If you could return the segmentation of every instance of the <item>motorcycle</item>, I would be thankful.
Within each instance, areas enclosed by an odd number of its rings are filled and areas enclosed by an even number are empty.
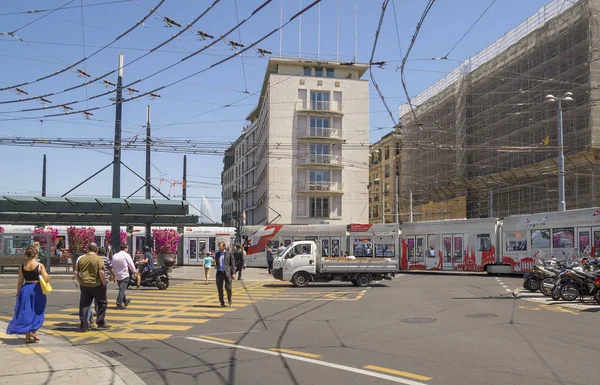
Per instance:
[[[156,287],[160,290],[166,290],[169,286],[169,282],[170,278],[168,274],[168,268],[164,266],[161,266],[152,270],[147,270],[143,272],[141,278],[140,282],[140,286],[147,287]],[[130,275],[128,287],[137,286],[137,281],[135,275]]]

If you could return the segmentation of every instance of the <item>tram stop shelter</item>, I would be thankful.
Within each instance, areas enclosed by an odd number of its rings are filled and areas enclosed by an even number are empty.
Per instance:
[[[141,226],[145,225],[164,226],[191,226],[199,224],[199,217],[195,215],[189,215],[189,202],[180,200],[105,198],[73,197],[4,196],[0,196],[0,225],[27,225],[35,226],[58,225],[88,226],[99,225],[112,225],[113,209],[117,209],[120,213],[119,220],[121,226]],[[24,233],[20,234],[4,234],[0,226],[0,271],[6,267],[18,267],[23,260],[24,246],[31,244],[36,240],[41,244],[45,260],[41,261],[49,268],[59,265],[58,261],[51,260],[50,243],[50,237],[45,234]]]

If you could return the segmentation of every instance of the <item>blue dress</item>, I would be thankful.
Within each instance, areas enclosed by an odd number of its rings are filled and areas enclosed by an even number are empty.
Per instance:
[[[25,282],[21,288],[16,303],[13,317],[8,325],[6,334],[23,334],[37,331],[43,325],[47,298],[42,292],[39,283],[29,282]]]

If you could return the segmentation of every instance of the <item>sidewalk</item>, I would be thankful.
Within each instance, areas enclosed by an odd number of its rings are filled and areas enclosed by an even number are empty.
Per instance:
[[[91,383],[98,384],[123,385],[143,385],[144,383],[137,375],[117,361],[102,354],[73,346],[63,339],[39,332],[40,342],[28,344],[24,344],[24,335],[5,335],[7,322],[0,321],[0,374],[0,384],[12,384],[27,385],[31,384],[60,385],[79,385]]]
[[[594,300],[587,300],[583,302],[576,300],[578,301],[567,302],[563,300],[555,301],[550,297],[546,297],[540,292],[531,292],[523,288],[518,288],[513,291],[513,296],[518,299],[541,304],[543,306],[557,306],[575,309],[586,312],[600,312],[600,305]]]
[[[412,274],[435,275],[458,276],[489,276],[488,272],[467,271],[433,270],[400,270],[398,274]]]
[[[169,275],[173,280],[204,280],[204,268],[201,266],[174,266]],[[268,273],[266,268],[260,268],[248,267],[243,272],[242,277],[244,281],[274,281],[274,278]],[[67,272],[64,268],[54,268],[50,273],[51,277],[62,278],[70,278],[74,275],[72,271]],[[17,272],[13,273],[8,273],[0,274],[0,279],[11,279],[16,281],[17,277]],[[213,282],[215,278],[215,270],[214,267],[211,271],[210,278]]]

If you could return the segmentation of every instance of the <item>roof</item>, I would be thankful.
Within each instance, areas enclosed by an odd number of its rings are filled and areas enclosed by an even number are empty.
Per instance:
[[[336,61],[314,60],[309,59],[293,58],[270,57],[268,63],[260,95],[258,104],[250,113],[246,118],[246,120],[252,120],[257,118],[268,88],[269,78],[270,74],[277,73],[279,64],[300,64],[304,66],[326,66],[330,68],[342,68],[346,69],[350,68],[358,70],[358,78],[360,79],[369,68],[369,64],[363,63],[342,62]]]

